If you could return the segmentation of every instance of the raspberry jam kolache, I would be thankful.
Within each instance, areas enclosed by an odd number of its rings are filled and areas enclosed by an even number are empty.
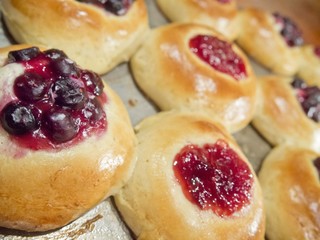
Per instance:
[[[223,140],[219,140],[213,144],[206,144],[202,147],[195,145],[187,145],[177,154],[173,163],[175,175],[180,183],[186,198],[204,210],[210,209],[219,216],[224,217],[229,216],[240,210],[250,203],[252,195],[251,190],[253,183],[253,176],[248,166],[232,148]]]
[[[231,44],[216,37],[208,35],[198,35],[190,39],[189,44],[191,51],[195,53],[198,57],[207,63],[215,69],[219,71],[227,74],[231,76],[237,80],[246,79],[247,75],[244,61],[232,50]]]
[[[107,97],[103,92],[103,84],[101,78],[96,74],[90,71],[81,69],[60,50],[52,49],[42,52],[36,47],[19,50],[9,52],[8,59],[8,64],[13,63],[23,64],[26,69],[24,73],[16,78],[13,85],[13,91],[16,97],[6,104],[0,113],[1,126],[13,137],[13,140],[25,147],[37,150],[37,149],[56,148],[62,143],[79,141],[84,138],[94,133],[105,131],[107,130],[106,114],[102,109],[102,104],[106,103]]]

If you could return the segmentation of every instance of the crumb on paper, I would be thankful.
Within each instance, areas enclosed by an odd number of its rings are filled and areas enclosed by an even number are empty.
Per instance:
[[[131,107],[135,107],[137,105],[138,101],[137,99],[129,99],[128,102]]]

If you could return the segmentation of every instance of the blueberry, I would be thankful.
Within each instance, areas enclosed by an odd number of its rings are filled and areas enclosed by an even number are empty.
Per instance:
[[[63,143],[68,141],[74,138],[77,134],[79,130],[79,128],[76,123],[75,119],[73,119],[70,113],[64,109],[60,108],[53,108],[43,114],[42,120],[42,124],[45,133],[49,139],[56,143]]]
[[[10,63],[12,62],[27,61],[38,56],[40,53],[40,52],[39,48],[35,47],[32,47],[28,48],[14,51],[10,51],[8,54],[8,60]]]
[[[103,8],[109,12],[110,12],[115,15],[120,16],[126,14],[128,10],[132,4],[134,0],[78,0],[79,2],[83,2],[93,4],[99,7]]]
[[[295,77],[291,84],[294,88],[306,88],[307,86],[307,85],[301,78]]]
[[[32,103],[42,99],[48,92],[50,85],[50,81],[46,80],[40,75],[33,73],[32,73],[27,72],[22,75],[16,78],[14,85],[14,91],[17,97],[21,100]]]
[[[98,99],[90,99],[86,104],[83,110],[84,117],[90,121],[92,123],[98,122],[103,116],[104,113],[100,103],[96,100]]]
[[[54,83],[53,90],[55,97],[56,104],[63,106],[74,108],[79,108],[83,107],[84,103],[85,103],[86,97],[85,89],[82,82],[74,80],[67,78],[63,78],[65,79],[60,79],[58,80]]]
[[[32,111],[31,107],[23,105],[22,103],[16,101],[12,101],[7,104],[2,110],[0,114],[0,118],[2,126],[9,134],[16,135],[22,135],[31,132],[39,127],[38,126],[38,125],[35,117]]]
[[[66,58],[67,58],[67,56],[62,50],[54,49],[50,49],[45,51],[44,50],[44,54],[51,59]]]
[[[104,86],[102,80],[99,75],[91,71],[83,71],[82,75],[81,77],[84,82],[86,86],[88,91],[97,96],[99,96],[103,91]]]
[[[78,76],[79,72],[79,70],[75,63],[71,60],[67,58],[59,58],[55,59],[52,59],[51,66],[53,71],[55,75],[61,77]]]
[[[319,176],[320,178],[320,157],[317,157],[314,161],[313,159],[313,163],[315,167],[317,170]]]
[[[302,32],[298,27],[290,18],[283,16],[282,15],[278,13],[274,13],[273,16],[276,18],[277,22],[281,23],[282,27],[281,31],[280,29],[280,34],[281,34],[288,45],[288,46],[292,47],[295,46],[299,46],[303,44],[304,43],[304,39],[302,37]]]

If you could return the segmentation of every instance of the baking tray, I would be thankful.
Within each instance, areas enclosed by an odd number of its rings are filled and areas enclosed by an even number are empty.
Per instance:
[[[63,228],[54,231],[39,234],[27,233],[6,229],[0,229],[0,239],[27,239],[25,240],[34,239],[69,239],[106,239],[110,240],[117,239],[124,240],[133,238],[129,230],[121,219],[113,203],[112,198],[109,198],[78,219]],[[135,83],[130,71],[130,66],[126,63],[118,66],[110,72],[103,76],[103,80],[113,88],[122,99],[128,110],[133,125],[135,125],[143,119],[158,112],[157,108],[139,89]],[[264,158],[272,148],[255,130],[250,124],[245,129],[233,135],[253,166],[257,173]],[[157,7],[154,0],[146,0],[149,14],[149,22],[151,29],[169,23]],[[15,43],[10,38],[6,31],[2,21],[0,24],[0,47]],[[268,74],[270,73],[258,64],[251,60],[253,68],[257,76]],[[260,1],[244,1],[239,0],[239,4],[247,4],[257,5]]]

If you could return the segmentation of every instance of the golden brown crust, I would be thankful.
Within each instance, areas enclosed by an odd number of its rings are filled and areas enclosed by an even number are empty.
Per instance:
[[[297,99],[294,89],[290,86],[291,78],[277,76],[275,75],[271,75],[258,78],[259,100],[256,113],[252,123],[256,128],[271,144],[276,145],[286,142],[293,144],[301,145],[314,150],[320,152],[320,128],[319,124],[308,118]]]
[[[195,24],[171,24],[166,26],[153,30],[141,48],[136,52],[131,61],[131,66],[135,79],[142,90],[163,110],[176,109],[181,109],[190,110],[207,114],[223,123],[232,132],[237,131],[246,126],[251,120],[255,108],[256,86],[256,81],[254,73],[246,57],[238,47],[233,44],[232,48],[241,58],[245,64],[248,77],[242,80],[237,80],[230,76],[213,69],[210,65],[203,61],[190,50],[189,43],[189,39],[200,34],[205,34],[216,36],[220,39],[225,39],[207,27]]]
[[[287,76],[292,76],[298,71],[300,54],[300,48],[296,47],[289,47],[279,32],[276,25],[275,20],[271,13],[258,9],[251,8],[240,11],[241,30],[237,42],[241,48],[242,48],[255,60],[275,73]]]
[[[203,24],[219,32],[223,35],[230,40],[234,40],[238,36],[240,29],[239,25],[238,12],[236,2],[232,0],[230,3],[223,4],[218,1],[214,0],[177,0],[173,1],[169,0],[156,0],[159,6],[163,12],[171,21],[178,22],[191,22],[196,23]]]
[[[115,16],[97,7],[90,4],[81,3],[74,0],[62,0],[58,1],[54,0],[43,1],[31,0],[22,1],[16,0],[2,0],[0,4],[5,22],[10,32],[18,43],[26,43],[46,46],[49,48],[57,48],[65,51],[70,58],[75,60],[78,64],[84,68],[92,70],[100,74],[105,73],[120,63],[128,60],[141,42],[148,28],[148,19],[147,12],[144,0],[135,0],[127,14],[123,16]]]
[[[298,75],[300,77],[306,82],[310,85],[315,85],[320,87],[320,57],[315,54],[314,51],[314,46],[310,45],[306,45],[302,47],[301,48],[301,54],[302,52],[301,60],[301,64],[299,68]]]
[[[125,183],[131,175],[136,159],[135,152],[136,140],[128,114],[121,100],[106,84],[104,90],[108,100],[104,107],[107,118],[107,130],[101,134],[90,136],[78,144],[58,150],[41,150],[35,151],[20,147],[10,140],[10,136],[0,126],[0,166],[0,226],[29,231],[45,231],[63,226],[72,221],[109,196],[117,192]],[[3,88],[10,88],[10,84],[17,74],[23,73],[24,69],[22,65],[14,63],[0,68],[1,90],[0,96],[2,108],[6,101],[11,100],[4,96],[10,91]],[[4,56],[5,52],[19,47],[15,46],[0,50],[0,56]]]
[[[263,192],[267,218],[266,227],[266,234],[269,240],[290,239],[294,240],[303,239],[313,240],[320,239],[319,207],[320,203],[320,192],[319,175],[312,161],[319,157],[315,152],[294,146],[287,146],[283,145],[276,148],[268,155],[264,162],[261,170],[259,174],[259,178]]]
[[[255,175],[252,190],[251,204],[229,217],[219,217],[209,210],[202,210],[196,205],[187,200],[180,186],[175,177],[172,164],[175,156],[185,145],[194,144],[201,146],[208,143],[214,143],[219,139],[224,139],[235,152],[247,163],[254,175],[254,171],[230,134],[226,132],[224,128],[207,117],[192,114],[181,111],[172,111],[161,113],[146,119],[136,126],[138,141],[138,161],[133,176],[130,181],[115,197],[116,203],[122,215],[129,226],[140,239],[221,239],[225,240],[236,239],[264,239],[264,212],[260,187]]]

